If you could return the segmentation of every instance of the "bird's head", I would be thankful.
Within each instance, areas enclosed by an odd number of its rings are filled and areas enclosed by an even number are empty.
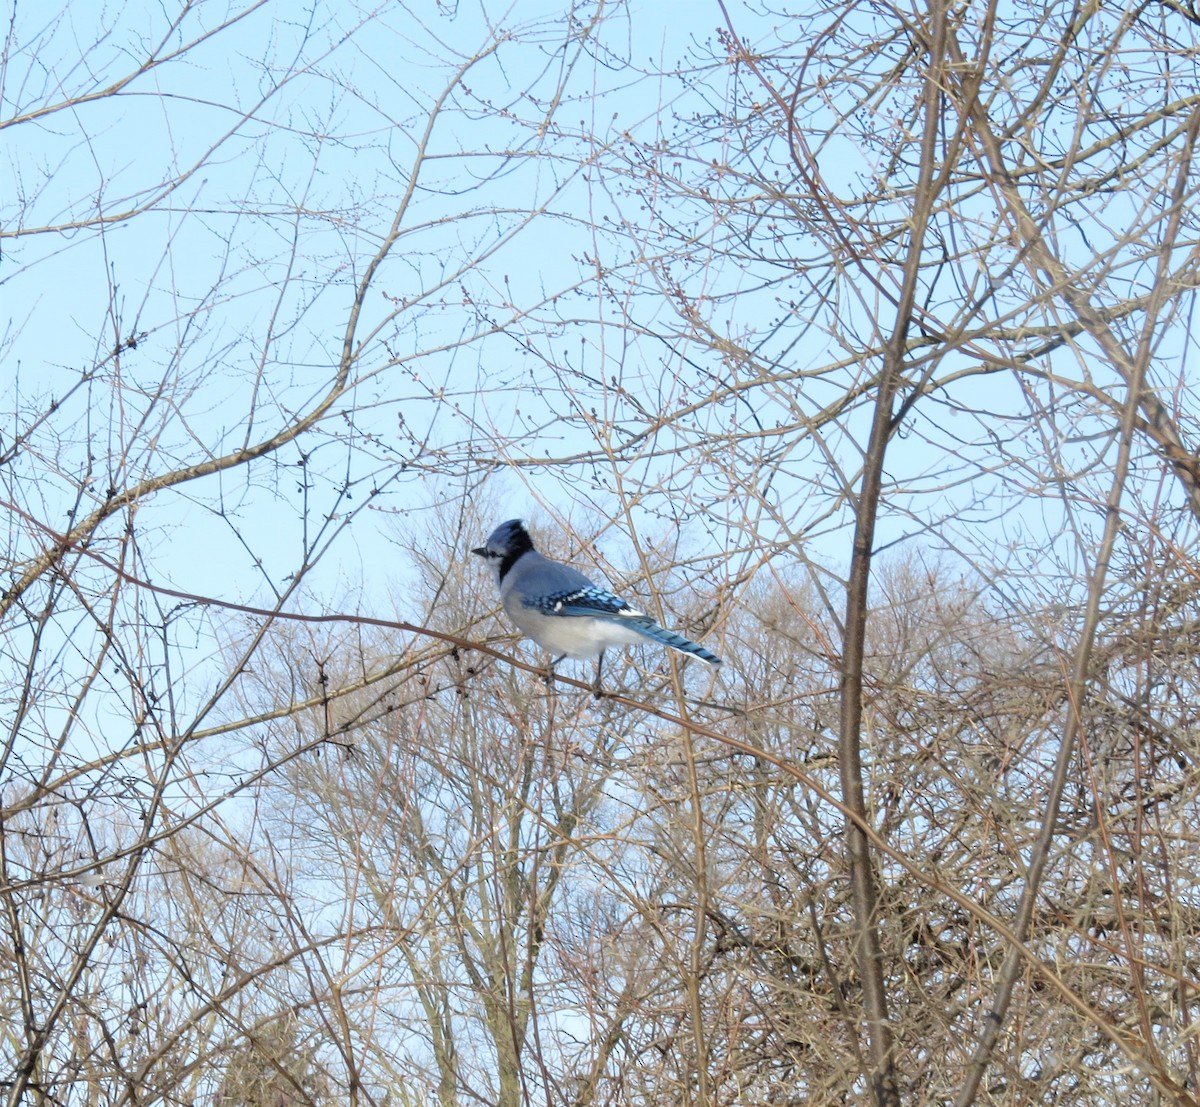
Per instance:
[[[517,518],[500,524],[491,534],[484,545],[473,549],[473,553],[484,558],[496,571],[498,581],[502,580],[509,569],[523,553],[534,549],[532,540],[522,521]]]

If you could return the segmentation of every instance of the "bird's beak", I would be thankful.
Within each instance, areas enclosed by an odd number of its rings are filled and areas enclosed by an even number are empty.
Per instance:
[[[478,547],[472,549],[471,552],[476,555],[483,557],[487,557],[487,552],[486,547]]]

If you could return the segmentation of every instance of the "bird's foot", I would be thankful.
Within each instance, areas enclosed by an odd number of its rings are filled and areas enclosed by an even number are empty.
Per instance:
[[[604,695],[601,681],[604,653],[603,649],[598,656],[594,681],[592,687],[593,695],[596,700],[600,700]]]

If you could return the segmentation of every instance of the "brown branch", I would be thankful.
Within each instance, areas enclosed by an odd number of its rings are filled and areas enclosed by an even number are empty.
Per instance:
[[[1164,405],[1145,385],[1159,313],[1167,296],[1171,257],[1182,221],[1193,146],[1200,131],[1200,108],[1193,110],[1179,163],[1163,236],[1158,249],[1158,269],[1137,348],[1131,355],[1071,278],[1047,243],[1007,172],[998,141],[980,105],[973,97],[963,107],[1012,217],[1036,275],[1039,270],[1051,279],[1056,291],[1077,314],[1090,335],[1099,343],[1125,382],[1128,390],[1121,421],[1118,456],[1106,504],[1104,530],[1089,580],[1085,614],[1069,680],[1067,714],[1037,839],[1032,851],[1012,931],[1021,942],[1028,932],[1058,823],[1058,813],[1082,723],[1082,712],[1090,685],[1092,652],[1101,619],[1100,604],[1107,585],[1108,571],[1121,522],[1121,501],[1129,470],[1139,406],[1155,429],[1175,450],[1184,450]],[[956,1102],[957,1107],[973,1105],[1004,1024],[1024,959],[1011,947],[999,975],[995,994]],[[1186,491],[1193,514],[1200,518],[1200,487],[1193,467],[1175,464],[1175,471]],[[1178,1102],[1195,1103],[1194,1098],[1177,1088]],[[1165,1081],[1161,1063],[1153,1063],[1151,1071]],[[951,51],[961,61],[961,52],[952,39]]]

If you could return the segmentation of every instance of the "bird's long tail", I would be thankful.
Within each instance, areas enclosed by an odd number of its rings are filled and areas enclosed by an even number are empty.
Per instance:
[[[721,666],[722,659],[703,646],[694,642],[675,632],[662,627],[647,617],[642,618],[622,619],[621,622],[645,637],[680,652],[693,655],[713,666]]]

